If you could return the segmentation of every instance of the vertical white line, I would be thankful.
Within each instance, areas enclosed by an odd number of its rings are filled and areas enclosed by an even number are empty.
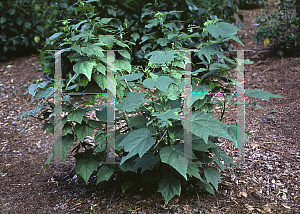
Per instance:
[[[105,165],[106,164],[116,164],[115,159],[115,151],[114,147],[115,141],[115,130],[114,126],[115,116],[115,104],[116,88],[114,80],[114,62],[115,60],[114,51],[110,50],[107,53],[107,146],[106,153],[107,157]]]
[[[239,162],[242,163],[244,162],[244,146],[245,132],[243,131],[245,124],[245,100],[244,79],[244,50],[237,50],[237,58],[238,64],[236,69],[237,73],[237,81],[240,85],[240,88],[238,85],[237,96],[237,101],[241,103],[237,105],[237,146],[239,150]]]
[[[62,122],[61,115],[62,111],[61,106],[61,79],[62,75],[61,66],[61,51],[55,50],[55,75],[54,73],[55,85],[54,90],[55,92],[54,97],[55,107],[54,116],[55,114],[54,121],[54,139],[56,139],[53,144],[54,150],[58,157],[62,157],[63,155],[62,148],[63,144],[62,139]],[[64,162],[60,159],[55,158],[57,156],[54,156],[54,160],[52,161],[55,163],[62,163]]]
[[[191,52],[187,51],[185,53],[185,73],[184,78],[185,76],[184,97],[184,164],[188,164],[193,164],[192,159],[192,132],[188,130],[192,130],[192,116],[191,112],[192,100],[191,76]],[[187,162],[186,160],[188,160],[188,163]]]

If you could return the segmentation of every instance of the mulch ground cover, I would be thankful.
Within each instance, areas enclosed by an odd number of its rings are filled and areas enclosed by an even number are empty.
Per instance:
[[[182,189],[182,196],[173,198],[165,207],[161,194],[156,192],[157,188],[149,188],[142,191],[135,188],[124,193],[115,187],[115,183],[122,179],[126,179],[127,174],[117,175],[106,183],[97,185],[94,174],[87,185],[80,181],[74,189],[76,177],[74,169],[75,165],[74,158],[69,153],[65,163],[56,162],[49,165],[44,173],[41,168],[50,154],[54,136],[41,130],[42,124],[33,118],[19,118],[18,115],[34,108],[35,102],[31,103],[31,95],[24,95],[25,88],[20,89],[15,95],[8,97],[19,87],[33,80],[39,79],[43,80],[42,73],[34,73],[39,67],[39,56],[33,55],[13,59],[7,62],[0,63],[0,188],[0,213],[93,213],[92,204],[96,213],[203,213],[300,213],[300,156],[299,152],[300,106],[300,57],[282,58],[273,57],[270,51],[262,45],[255,45],[255,36],[257,29],[255,17],[262,12],[255,10],[243,10],[245,21],[243,30],[239,33],[246,48],[245,56],[255,62],[251,65],[245,65],[245,88],[254,89],[256,88],[278,94],[288,99],[279,99],[271,98],[269,102],[247,97],[246,103],[257,101],[265,109],[260,109],[253,107],[246,107],[245,116],[245,129],[254,135],[245,143],[244,152],[244,162],[235,167],[231,167],[221,173],[222,183],[220,183],[218,193],[214,196],[203,191],[196,185]],[[224,140],[221,148],[237,162],[238,154],[233,144]],[[33,126],[19,135],[21,130],[33,122],[38,122]],[[227,120],[233,120],[233,115]]]

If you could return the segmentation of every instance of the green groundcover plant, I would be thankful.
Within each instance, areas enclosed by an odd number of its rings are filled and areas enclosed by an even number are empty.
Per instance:
[[[83,18],[77,24],[68,19],[64,21],[64,30],[53,35],[46,40],[49,45],[56,43],[62,57],[62,65],[70,71],[63,73],[62,92],[80,91],[91,92],[106,92],[108,84],[107,77],[107,50],[123,50],[115,52],[114,73],[114,82],[116,86],[115,101],[117,109],[114,124],[126,123],[123,127],[115,130],[114,154],[121,164],[98,164],[106,161],[107,135],[107,105],[95,106],[96,95],[89,95],[89,101],[70,101],[70,94],[62,97],[62,143],[60,148],[54,141],[51,153],[44,166],[44,170],[56,153],[64,162],[67,153],[70,149],[76,160],[75,170],[79,180],[83,179],[87,184],[93,172],[97,174],[97,183],[108,181],[115,172],[122,171],[142,175],[139,185],[147,183],[157,185],[166,203],[176,195],[180,195],[182,185],[195,178],[200,187],[212,194],[218,190],[218,184],[221,180],[219,170],[225,170],[227,166],[234,165],[232,158],[219,148],[219,136],[236,143],[236,124],[226,124],[222,122],[228,106],[242,104],[232,101],[232,94],[227,85],[239,85],[226,71],[237,66],[240,61],[228,58],[225,54],[226,44],[231,39],[243,45],[236,35],[239,29],[231,24],[223,21],[216,16],[212,16],[201,24],[191,24],[185,27],[181,18],[180,11],[162,11],[153,3],[144,4],[141,15],[132,22],[116,18],[118,10],[110,5],[103,6],[100,1],[92,0],[78,3],[77,7]],[[32,116],[44,122],[43,129],[55,134],[54,112],[55,106],[53,100],[54,92],[53,81],[50,77],[49,81],[37,82],[29,87],[28,91],[39,104],[36,108],[21,115],[21,117]],[[192,83],[194,95],[192,97],[192,129],[187,131],[192,132],[191,156],[185,157],[184,142],[184,105],[183,101],[185,84],[183,76],[185,72],[185,63],[192,63]],[[283,98],[265,91],[246,89],[246,95],[267,100],[271,97]],[[108,9],[107,17],[99,16],[94,3]],[[134,185],[132,181],[120,181],[120,187],[123,192]],[[197,49],[193,56],[196,60],[186,58],[184,50]],[[221,107],[220,115],[216,119],[212,112],[217,105]],[[222,99],[215,98],[214,94],[220,92],[224,95]],[[192,6],[186,3],[182,10],[191,10]],[[95,118],[86,116],[95,110]],[[87,142],[87,136],[91,136],[94,142]],[[198,164],[185,162],[190,158]],[[261,107],[255,103],[245,104]],[[93,107],[85,106],[93,103]],[[128,4],[127,8],[135,6]],[[248,59],[244,63],[251,63]]]
[[[256,44],[263,41],[265,46],[270,45],[272,49],[276,52],[278,56],[291,56],[299,52],[300,44],[300,12],[299,14],[300,2],[297,0],[283,0],[278,2],[278,10],[272,12],[265,10],[262,15],[257,18],[258,28],[258,32],[256,36]]]

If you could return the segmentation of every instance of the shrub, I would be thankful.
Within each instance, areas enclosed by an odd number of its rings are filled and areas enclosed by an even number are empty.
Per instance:
[[[90,102],[71,102],[68,95],[62,98],[62,127],[61,144],[57,141],[53,142],[52,152],[44,165],[44,169],[56,153],[64,161],[69,148],[76,159],[75,170],[79,180],[83,179],[87,183],[93,171],[97,172],[97,183],[110,179],[113,173],[120,171],[143,175],[140,184],[151,182],[158,186],[166,203],[173,197],[181,194],[181,186],[194,177],[198,182],[199,186],[212,194],[217,190],[220,177],[218,169],[225,170],[227,165],[234,165],[232,159],[218,147],[220,136],[235,142],[236,124],[222,124],[227,103],[231,101],[232,95],[224,94],[222,99],[215,99],[212,94],[219,92],[231,93],[222,83],[235,84],[237,82],[229,77],[227,70],[237,65],[236,61],[225,57],[223,48],[228,40],[232,39],[243,45],[235,35],[239,29],[232,25],[216,18],[206,21],[201,25],[189,25],[186,29],[179,11],[171,10],[167,12],[158,10],[159,5],[152,3],[142,5],[142,14],[132,19],[111,18],[123,13],[120,6],[136,11],[137,2],[132,1],[111,5],[102,5],[100,1],[91,1],[79,2],[74,10],[82,12],[82,20],[75,22],[63,21],[64,29],[48,38],[47,43],[57,45],[69,70],[65,70],[62,88],[64,92],[83,89],[87,92],[99,92],[108,90],[107,69],[107,50],[124,50],[116,53],[114,72],[116,89],[114,94],[116,105],[118,109],[115,113],[115,124],[125,123],[125,127],[115,129],[115,144],[113,148],[107,144],[108,138],[106,134],[110,134],[107,114],[109,106],[104,105],[84,108],[85,104],[95,104],[96,95],[89,95]],[[186,59],[185,53],[174,50],[198,48],[194,55],[201,61],[195,64],[192,73],[193,92],[199,92],[192,100],[192,131],[192,145],[188,145],[192,152],[190,158],[197,162],[197,164],[188,163],[184,153],[184,118],[179,115],[184,112],[182,100],[184,96],[184,71]],[[53,98],[53,81],[32,84],[27,91],[37,100],[44,100],[35,109],[24,113],[21,117],[32,116],[41,111],[37,118],[44,121],[43,129],[53,133],[57,125],[54,121],[54,102],[49,98]],[[257,90],[246,90],[247,95],[266,99],[279,96]],[[121,161],[120,165],[98,164],[106,161],[110,153]],[[120,188],[124,191],[133,185],[133,182],[121,180]],[[216,104],[222,108],[219,118],[215,118],[212,112]],[[88,3],[95,3],[106,9],[101,16],[97,16],[96,6]],[[190,4],[180,5],[183,11],[189,10]],[[94,118],[86,116],[87,112],[95,111]],[[85,141],[86,136],[93,136],[93,142]],[[132,65],[131,56],[136,60],[137,64]],[[161,7],[170,6],[162,2]],[[136,46],[140,46],[142,51],[136,50]],[[107,148],[115,151],[106,153]]]
[[[257,18],[258,28],[258,32],[256,36],[256,44],[263,41],[265,46],[270,45],[272,49],[276,52],[278,56],[291,56],[297,53],[299,49],[300,45],[300,16],[296,13],[300,6],[300,2],[296,0],[284,0],[278,2],[278,11],[272,12],[268,11],[264,11],[262,15]]]

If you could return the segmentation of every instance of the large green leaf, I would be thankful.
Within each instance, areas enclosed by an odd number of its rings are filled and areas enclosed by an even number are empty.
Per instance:
[[[174,60],[176,51],[167,51],[169,52],[161,51],[153,51],[146,55],[146,57],[151,56],[149,60],[149,63],[152,65],[156,64],[160,65],[164,65],[166,62],[170,62]]]
[[[107,77],[105,75],[96,73],[93,73],[92,76],[95,81],[99,87],[103,90],[106,88],[107,88]]]
[[[148,122],[147,118],[143,115],[137,115],[133,117],[129,117],[128,120],[129,120],[128,123],[128,128],[132,128],[132,127],[140,125],[144,125]]]
[[[203,112],[193,112],[192,115],[192,130],[188,130],[190,131],[194,134],[202,138],[208,143],[208,139],[209,135],[214,136],[222,137],[228,139],[232,141],[234,141],[230,135],[228,133],[228,129],[227,125],[223,123],[214,117],[212,113],[208,113],[201,111]],[[180,121],[184,127],[184,120]]]
[[[245,94],[248,96],[257,98],[269,101],[269,98],[275,97],[276,98],[285,98],[277,94],[273,94],[269,92],[260,90],[256,88],[256,89],[252,90],[254,89],[245,89]]]
[[[215,43],[211,44],[212,45],[202,47],[196,54],[199,56],[204,55],[207,59],[210,64],[211,56],[216,52],[214,51],[218,50],[219,46],[217,43]]]
[[[123,60],[115,60],[114,64],[116,72],[118,70],[123,71],[121,70],[125,70],[128,71],[130,74],[131,70],[131,66],[130,62]]]
[[[133,74],[123,75],[117,78],[119,79],[117,81],[119,82],[124,79],[126,79],[126,81],[133,81],[141,78],[143,75],[142,73],[135,73]]]
[[[53,153],[53,154],[57,154],[60,159],[61,157],[61,160],[65,161],[65,158],[67,153],[70,148],[72,148],[74,141],[74,136],[71,134],[67,134],[66,136],[62,136],[62,138],[58,138],[54,141],[52,149]]]
[[[206,94],[210,91],[210,85],[201,85],[197,86],[194,86],[192,90],[192,103],[193,103],[197,100],[205,98]]]
[[[240,29],[231,24],[224,22],[220,22],[212,25],[209,25],[206,29],[212,36],[216,38],[221,37],[231,37],[229,36],[234,35],[238,32],[236,31],[240,31]]]
[[[99,63],[96,69],[101,73],[106,76],[106,67],[101,63]]]
[[[141,129],[130,131],[128,135],[123,139],[119,145],[120,146],[124,146],[124,150],[128,152],[129,152],[126,156],[122,158],[121,164],[122,164],[128,159],[139,153],[139,157],[142,157],[151,147],[155,142],[155,139],[152,138],[150,130],[146,128],[141,128]]]
[[[89,57],[93,55],[97,56],[98,57],[104,57],[104,55],[100,47],[97,46],[93,44],[88,43],[86,47],[81,47],[81,51],[82,53],[86,53]]]
[[[147,153],[145,154],[141,157],[135,159],[134,161],[135,163],[134,168],[137,168],[142,167],[141,173],[143,173],[143,172],[151,167],[156,164],[159,160],[159,156],[154,156],[154,154],[152,153]]]
[[[187,181],[187,174],[186,176],[187,170],[187,165],[188,167],[187,159],[185,159],[184,154],[184,144],[182,143],[178,143],[174,148],[171,146],[166,146],[161,149],[159,154],[160,154],[161,161],[168,164],[178,171]]]
[[[88,79],[89,81],[91,80],[91,76],[93,68],[96,64],[96,62],[92,60],[88,61],[81,61],[76,63],[73,67],[73,69],[76,74],[80,74],[80,73],[85,75]]]
[[[67,116],[70,121],[74,121],[80,124],[81,124],[83,118],[86,114],[85,110],[80,108],[76,109],[75,111],[73,111]]]
[[[178,110],[179,112],[180,108],[173,108],[175,109],[168,110],[165,112],[158,113],[156,112],[152,113],[152,116],[156,116],[159,120],[160,119],[159,123],[161,123],[161,126],[165,126],[168,125],[169,120],[167,119],[176,119],[180,120],[180,115],[178,115]]]
[[[93,136],[93,133],[94,129],[89,126],[89,125],[84,122],[81,124],[76,124],[74,128],[74,133],[75,133],[77,137],[77,141],[80,142],[87,136]]]
[[[100,183],[100,182],[105,180],[108,181],[110,177],[111,177],[114,172],[114,170],[105,165],[104,165],[98,170],[97,175],[97,182],[96,184]]]
[[[95,171],[96,171],[98,166],[98,161],[96,157],[93,157],[89,156],[91,157],[86,157],[76,160],[76,165],[75,170],[77,175],[78,174],[85,180],[86,184],[87,184],[90,177],[94,170]]]
[[[202,181],[202,179],[199,173],[199,168],[195,165],[197,164],[189,164],[187,168],[187,172],[188,174],[197,178]]]
[[[176,195],[180,196],[181,190],[181,185],[180,180],[176,180],[175,178],[171,177],[169,178],[162,178],[160,182],[159,183],[159,187],[158,192],[161,192],[162,195],[165,200],[165,203],[167,203]]]
[[[151,89],[155,88],[153,87],[155,86],[160,90],[164,92],[167,92],[168,88],[171,83],[175,83],[173,79],[167,76],[160,76],[156,79],[152,78],[150,79],[146,79],[143,81],[143,85],[148,88]]]
[[[193,150],[195,150],[205,152],[209,152],[208,149],[211,148],[218,147],[218,145],[217,145],[210,140],[209,140],[207,144],[202,138],[198,138],[194,139],[193,137],[192,146]]]
[[[203,181],[199,180],[198,183],[200,188],[204,189],[205,190],[213,195],[215,195],[215,193],[212,186],[208,183],[205,181]]]
[[[214,186],[217,191],[218,189],[218,182],[221,182],[220,175],[217,169],[213,167],[204,167],[204,174],[206,179],[208,183],[210,183]]]
[[[126,94],[127,98],[123,98],[123,101],[118,104],[117,103],[118,110],[125,110],[127,112],[131,112],[136,111],[137,108],[143,103],[144,99],[144,97],[143,92],[127,92]]]
[[[114,42],[115,42],[116,38],[115,40],[114,35],[98,35],[99,42],[102,42],[110,46],[111,47],[112,47]]]
[[[38,93],[38,97],[37,99],[45,98],[45,100],[49,100],[47,99],[54,93],[54,89],[53,87],[50,87],[46,88],[47,89],[41,91]]]

